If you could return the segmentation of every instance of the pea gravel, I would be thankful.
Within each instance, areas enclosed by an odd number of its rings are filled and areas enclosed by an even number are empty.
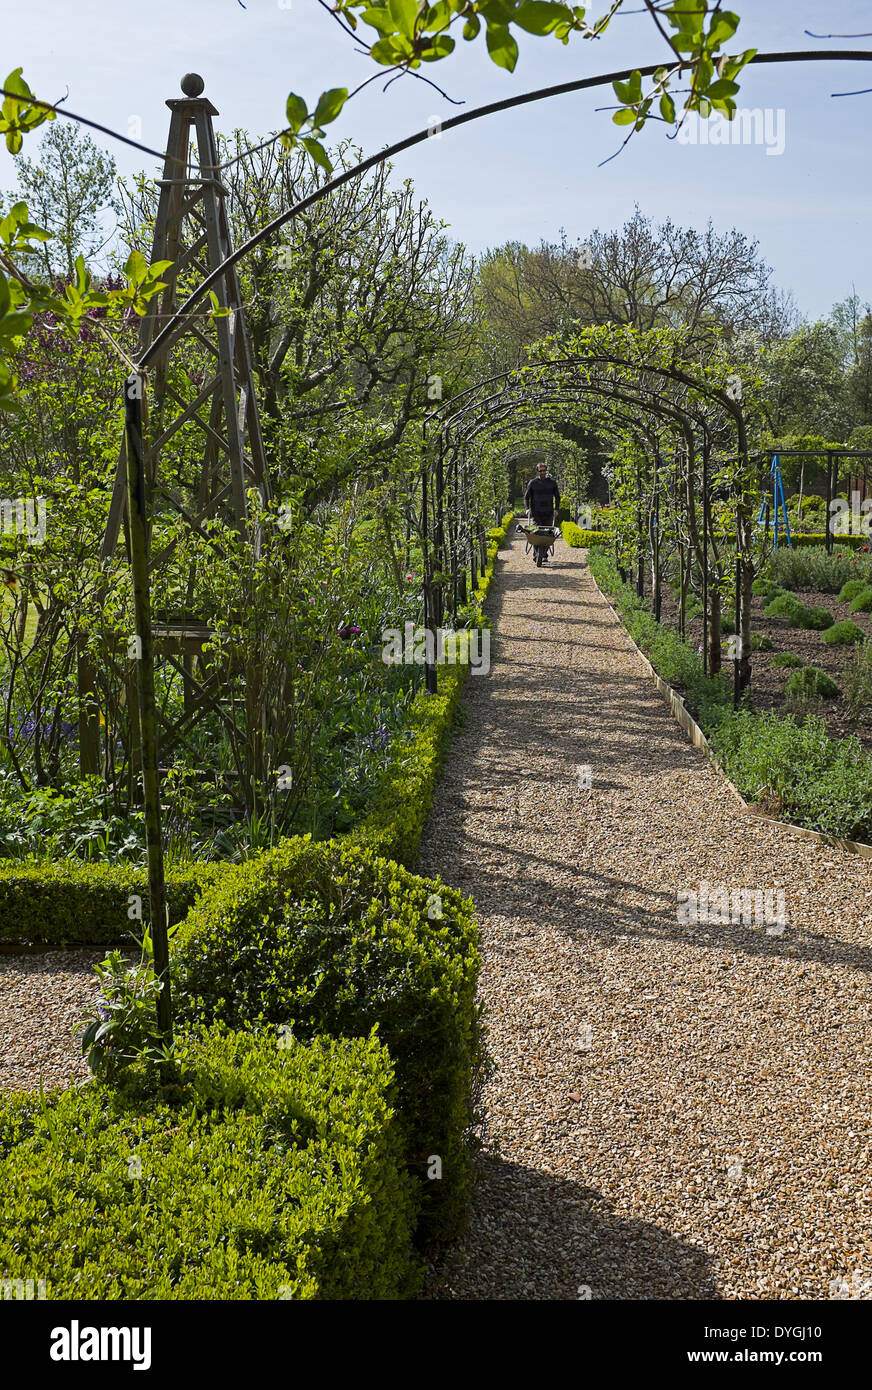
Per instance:
[[[459,886],[475,898],[482,932],[482,993],[495,1069],[486,1089],[479,1179],[471,1228],[431,1277],[426,1296],[438,1299],[820,1299],[872,1296],[870,1221],[870,996],[872,863],[802,839],[747,815],[705,757],[686,741],[588,572],[585,553],[559,544],[550,568],[536,570],[515,538],[502,554],[493,585],[492,673],[466,681],[466,723],[455,737],[424,837],[419,871]],[[713,887],[784,889],[788,923],[780,936],[760,924],[681,923],[677,911],[678,889],[697,889],[703,879]],[[579,790],[578,765],[591,765],[593,790]]]
[[[75,1025],[99,994],[94,965],[105,957],[106,949],[39,952],[21,955],[0,955],[0,1090],[51,1088],[66,1086],[91,1076],[81,1053],[80,1034],[74,1034]]]

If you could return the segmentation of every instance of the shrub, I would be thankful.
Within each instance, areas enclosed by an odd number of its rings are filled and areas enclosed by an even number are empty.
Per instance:
[[[790,652],[783,652],[775,655],[771,660],[772,667],[799,668],[803,667],[805,663],[802,658],[795,654]]]
[[[865,641],[861,646],[856,646],[843,670],[843,687],[845,699],[852,717],[856,722],[872,705],[872,645]]]
[[[769,616],[791,618],[804,607],[794,596],[787,594],[779,594],[766,605],[764,611]]]
[[[771,650],[773,647],[773,643],[769,635],[751,632],[750,642],[752,650]]]
[[[575,523],[571,521],[563,521],[561,528],[561,533],[566,544],[573,548],[587,548],[604,543],[607,539],[606,532],[599,530],[583,530]]]
[[[821,633],[821,639],[825,642],[832,644],[848,644],[865,640],[865,633],[852,620],[842,620]]]
[[[826,673],[819,668],[810,665],[796,671],[789,676],[785,685],[785,696],[789,698],[795,697],[828,699],[837,698],[840,692],[837,683]]]
[[[859,578],[868,582],[872,576],[872,565],[868,556],[861,556],[851,553],[850,547],[841,545],[846,538],[840,538],[832,556],[828,556],[822,542],[808,548],[779,548],[772,558],[772,574],[777,583],[793,590],[837,593],[848,580]]]
[[[431,806],[440,768],[448,747],[452,728],[460,709],[463,684],[469,670],[467,661],[437,667],[438,693],[430,696],[422,689],[415,696],[409,709],[406,729],[392,743],[390,760],[381,778],[367,817],[349,833],[349,840],[368,847],[412,869],[417,862],[421,835]],[[500,527],[488,533],[493,538],[488,547],[488,566],[475,591],[476,604],[484,603],[493,575],[496,556],[515,517],[507,512]]]
[[[70,860],[57,862],[0,860],[0,940],[58,944],[118,945],[130,940],[131,928],[139,935],[139,923],[128,916],[131,897],[138,897],[147,913],[148,895],[147,870],[141,867],[102,864],[87,865]],[[166,870],[166,885],[170,924],[182,921],[202,890],[236,868],[222,863],[200,863]]]
[[[834,551],[851,552],[862,551],[869,543],[869,538],[862,533],[846,534],[837,534],[833,532]],[[824,550],[825,545],[824,527],[821,523],[820,530],[813,533],[791,533],[791,540],[793,548]],[[782,546],[786,550],[786,539],[780,538],[779,555],[782,551]],[[825,513],[820,520],[825,521]]]
[[[779,590],[779,586],[772,580],[758,577],[753,581],[751,590],[753,595],[761,597],[772,598]]]
[[[479,960],[471,902],[438,881],[419,879],[398,865],[341,841],[319,843],[298,836],[242,866],[200,900],[180,929],[171,949],[176,1013],[184,1025],[205,1025],[219,1020],[234,1028],[292,1024],[297,1036],[362,1036],[377,1025],[396,1065],[400,1113],[407,1127],[409,1162],[424,1184],[424,1238],[431,1242],[455,1235],[465,1217],[470,1185],[470,1159],[463,1140],[473,1115],[475,1081],[481,1062],[481,1029],[476,994]],[[430,1155],[441,1158],[443,1177],[429,1182],[425,1175]]]
[[[823,631],[833,625],[834,619],[827,609],[820,607],[809,608],[801,604],[798,609],[791,615],[789,621],[792,626],[810,630]]]
[[[440,768],[449,745],[452,727],[459,713],[463,683],[468,670],[466,665],[438,666],[438,693],[430,696],[422,689],[415,696],[409,708],[407,728],[393,741],[390,760],[380,782],[367,817],[349,833],[349,840],[369,847],[410,868],[417,863],[421,836],[431,806]]]
[[[860,612],[868,612],[872,611],[872,586],[867,585],[862,588],[855,594],[850,603],[850,607],[851,611]]]
[[[860,579],[853,579],[847,581],[842,587],[838,595],[839,600],[843,602],[851,602],[860,592],[865,590],[868,586],[864,580]]]
[[[872,761],[855,736],[836,740],[829,737],[825,719],[811,718],[800,726],[792,716],[781,718],[773,712],[757,713],[742,710],[729,713],[711,734],[711,745],[722,759],[724,770],[746,799],[767,805],[788,819],[823,833],[867,841],[872,835]]]
[[[160,1086],[145,1068],[124,1093],[96,1084],[40,1096],[17,1094],[0,1104],[0,1182],[4,1195],[4,1219],[0,1233],[0,1269],[8,1280],[45,1272],[47,1298],[111,1300],[395,1299],[413,1294],[419,1279],[410,1239],[415,1203],[412,1181],[404,1170],[401,1134],[392,1104],[393,1070],[386,1049],[374,1038],[300,1041],[215,1032],[180,1046],[172,1085]]]

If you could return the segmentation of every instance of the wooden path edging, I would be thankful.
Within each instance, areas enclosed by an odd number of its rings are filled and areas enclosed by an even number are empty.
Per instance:
[[[793,835],[872,860],[872,845],[840,838],[795,825],[772,816],[746,801],[726,774],[702,730],[687,709],[683,699],[657,672],[648,658],[631,637],[623,621],[599,586],[588,565],[589,577],[629,643],[667,704],[673,716],[691,742],[704,753],[746,814],[751,815]]]

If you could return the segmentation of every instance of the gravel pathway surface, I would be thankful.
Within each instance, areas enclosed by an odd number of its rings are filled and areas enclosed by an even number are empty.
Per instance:
[[[20,955],[0,955],[0,1090],[50,1088],[69,1085],[91,1075],[81,1053],[80,1035],[72,1031],[99,992],[93,966],[107,955],[106,949],[39,952]]]
[[[746,815],[704,755],[688,744],[590,577],[584,553],[559,543],[550,568],[535,570],[516,537],[502,554],[489,606],[495,623],[491,675],[466,681],[467,722],[453,743],[422,845],[420,873],[440,874],[475,898],[483,937],[482,990],[496,1071],[486,1087],[481,1170],[471,1229],[431,1280],[431,1299],[813,1299],[872,1297],[869,967],[872,962],[872,863],[798,838]],[[679,921],[678,895],[705,883],[715,888],[783,891],[788,921]],[[591,768],[592,790],[580,790],[578,766]]]

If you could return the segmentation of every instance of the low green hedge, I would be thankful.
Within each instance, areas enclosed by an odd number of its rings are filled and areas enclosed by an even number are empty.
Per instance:
[[[418,1264],[410,1239],[415,1212],[414,1186],[403,1163],[401,1130],[393,1106],[393,1068],[386,1050],[376,1038],[300,1041],[214,1032],[181,1045],[171,1085],[160,1086],[140,1067],[123,1093],[95,1083],[42,1097],[17,1092],[0,1103],[0,1180],[4,1212],[0,1235],[0,1279],[44,1279],[47,1299],[150,1300],[394,1299],[411,1296],[419,1285]]]
[[[696,650],[688,642],[682,642],[674,630],[657,622],[644,600],[639,598],[631,587],[620,580],[613,557],[601,549],[592,549],[589,554],[589,567],[597,583],[608,593],[619,612],[631,637],[646,654],[663,679],[684,689],[686,702],[700,722],[716,720],[730,702],[730,688],[725,675],[708,676],[703,672],[702,663]]]
[[[133,908],[128,899],[139,896],[144,919],[148,916],[148,885],[146,869],[123,864],[85,864],[80,861],[24,861],[0,859],[0,941],[69,945],[74,944],[117,945],[141,933],[141,922],[128,914]],[[203,889],[215,883],[230,867],[220,863],[198,863],[182,868],[169,868],[165,878],[170,924],[181,921]]]
[[[856,612],[868,612],[872,611],[872,586],[866,585],[854,594],[850,602],[850,610]]]
[[[376,1024],[396,1066],[399,1109],[407,1128],[408,1158],[423,1187],[422,1234],[431,1245],[455,1235],[465,1219],[471,1182],[470,1156],[464,1138],[472,1122],[482,1052],[480,1011],[475,996],[480,963],[472,902],[437,880],[424,880],[364,849],[341,841],[315,843],[299,836],[243,865],[201,898],[181,926],[172,946],[173,991],[177,1016],[184,1025],[208,1025],[217,1020],[235,1028],[292,1025],[295,1035],[367,1036]],[[433,1156],[441,1160],[441,1179],[426,1175]]]
[[[833,534],[833,550],[846,549],[858,550],[870,545],[870,538],[862,534],[837,535]],[[791,543],[794,548],[815,547],[825,546],[825,536],[824,532],[816,533],[797,533],[791,532]],[[782,530],[779,535],[779,549],[788,545]]]
[[[606,532],[599,530],[584,530],[575,523],[567,520],[562,523],[561,532],[565,543],[573,548],[588,548],[592,546],[604,544],[608,540]]]
[[[468,662],[437,666],[437,693],[431,696],[422,688],[410,705],[407,730],[394,741],[390,758],[366,818],[349,833],[348,840],[369,847],[413,870],[417,862],[421,835],[431,806],[440,768],[449,744],[451,730],[461,703],[462,687],[469,670]],[[488,565],[475,591],[476,601],[481,605],[486,598],[494,572],[496,556],[506,539],[515,514],[506,513],[501,527],[489,531]]]

